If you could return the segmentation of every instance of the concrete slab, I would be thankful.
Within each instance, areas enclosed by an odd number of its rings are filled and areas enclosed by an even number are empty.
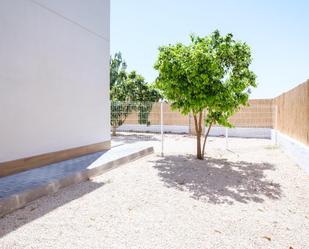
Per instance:
[[[68,160],[48,165],[40,168],[34,169],[9,176],[0,178],[0,217],[15,210],[24,206],[28,203],[43,196],[57,192],[58,190],[67,186],[85,181],[92,177],[102,174],[119,166],[147,155],[153,152],[153,147],[143,143],[137,143],[133,144],[127,144],[115,146],[110,150],[103,152],[99,152]]]

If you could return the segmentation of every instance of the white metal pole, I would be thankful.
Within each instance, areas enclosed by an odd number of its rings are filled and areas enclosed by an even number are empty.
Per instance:
[[[225,130],[226,144],[226,149],[228,150],[229,149],[228,138],[228,129],[226,126]]]
[[[273,130],[273,131],[275,135],[275,143],[276,147],[278,145],[277,136],[277,132],[278,116],[278,107],[279,106],[275,105],[275,109],[274,111],[275,115],[274,122],[275,120],[273,127],[274,125]]]
[[[163,158],[164,154],[164,132],[163,121],[164,123],[163,116],[163,106],[164,102],[162,98],[160,101],[161,112],[160,110],[161,114],[160,112],[161,116],[161,155]]]

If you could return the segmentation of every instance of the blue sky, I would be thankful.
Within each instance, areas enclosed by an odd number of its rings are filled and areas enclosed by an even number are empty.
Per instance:
[[[157,74],[153,67],[158,54],[158,46],[172,44],[178,42],[189,43],[189,34],[194,33],[203,37],[218,28],[223,35],[231,31],[237,40],[245,41],[251,46],[254,60],[251,68],[257,74],[258,88],[253,90],[251,98],[270,98],[278,95],[309,79],[309,1],[305,0],[292,1],[266,0],[255,1],[251,0],[221,0],[216,1],[200,0],[132,0],[128,1],[122,0],[111,0],[111,54],[120,50],[128,64],[128,69],[137,71],[141,74],[150,82],[154,80]]]

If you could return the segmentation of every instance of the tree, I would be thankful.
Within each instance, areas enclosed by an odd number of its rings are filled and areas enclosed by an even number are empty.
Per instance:
[[[149,125],[148,117],[153,105],[153,103],[158,101],[159,100],[161,96],[157,90],[153,87],[153,85],[147,83],[143,77],[135,72],[136,71],[133,71],[128,75],[127,80],[127,86],[128,90],[127,91],[131,97],[132,101],[134,101],[135,109],[138,113],[138,123],[141,124],[145,124]]]
[[[123,83],[123,82],[126,78],[127,74],[126,72],[127,66],[126,62],[122,59],[122,56],[120,52],[118,52],[113,55],[115,56],[110,58],[110,89],[111,91],[114,85]]]
[[[116,133],[116,128],[123,124],[127,117],[133,110],[132,106],[130,105],[130,101],[129,97],[126,93],[127,89],[126,84],[127,75],[126,70],[127,66],[125,61],[123,60],[120,51],[114,55],[115,56],[110,58],[110,89],[111,111],[111,119],[112,133],[115,137]]]
[[[191,35],[191,42],[188,46],[180,43],[173,45],[159,47],[159,55],[154,67],[158,70],[159,74],[156,80],[156,85],[163,93],[166,98],[170,101],[172,108],[177,109],[184,115],[191,113],[193,114],[195,128],[197,139],[197,158],[203,160],[206,142],[210,129],[215,124],[232,127],[227,119],[238,110],[241,105],[246,105],[250,92],[250,87],[256,87],[255,80],[256,76],[249,68],[252,61],[250,47],[245,43],[238,41],[234,41],[232,33],[222,37],[218,30],[208,36],[202,37]],[[203,122],[203,113],[205,109],[208,113],[204,121],[208,128],[203,140],[202,128]]]
[[[148,117],[151,110],[153,102],[159,101],[160,95],[158,91],[153,88],[152,85],[148,84],[142,76],[133,71],[129,75],[126,71],[127,66],[122,58],[121,53],[116,53],[114,57],[111,58],[110,63],[110,88],[111,110],[111,117],[112,135],[116,135],[116,129],[124,123],[129,114],[134,111],[138,111],[138,122],[141,124],[149,124]]]

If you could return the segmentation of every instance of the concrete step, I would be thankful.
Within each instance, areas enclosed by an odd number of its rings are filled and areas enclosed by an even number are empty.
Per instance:
[[[97,176],[122,165],[147,155],[153,153],[153,147],[143,143],[136,143],[134,144],[125,144],[116,146],[107,151],[94,153],[73,159],[51,164],[43,167],[30,170],[9,176],[0,178],[0,217],[5,215],[28,204],[30,202],[43,196],[55,193],[60,189],[74,184],[89,180],[89,178]]]

